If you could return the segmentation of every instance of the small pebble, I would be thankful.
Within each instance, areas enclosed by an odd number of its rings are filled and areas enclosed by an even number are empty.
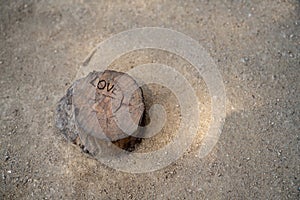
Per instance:
[[[0,60],[0,64],[3,64],[3,62],[4,61]]]
[[[246,63],[250,60],[249,59],[248,57],[245,57],[241,58],[241,60],[242,63]]]
[[[10,170],[8,170],[7,173],[11,174],[13,172]]]

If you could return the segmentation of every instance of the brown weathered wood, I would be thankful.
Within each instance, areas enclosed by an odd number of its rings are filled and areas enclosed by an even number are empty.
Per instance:
[[[102,72],[92,72],[86,77],[75,82],[68,90],[66,96],[62,98],[58,105],[56,122],[57,126],[64,134],[67,138],[75,143],[80,143],[88,152],[96,152],[97,146],[102,141],[111,141],[120,146],[125,147],[132,143],[132,139],[131,134],[137,135],[139,130],[138,126],[142,119],[144,112],[144,105],[142,91],[131,77],[125,73],[108,70]],[[77,141],[79,137],[80,142]]]

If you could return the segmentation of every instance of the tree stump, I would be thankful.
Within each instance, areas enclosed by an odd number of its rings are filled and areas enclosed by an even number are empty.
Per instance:
[[[106,140],[108,145],[108,143],[113,143],[124,149],[132,148],[135,143],[139,141],[138,137],[140,133],[139,126],[143,118],[145,109],[142,91],[133,78],[126,74],[121,72],[107,70],[103,72],[92,72],[86,77],[77,81],[68,89],[67,93],[59,102],[57,108],[56,121],[56,125],[62,132],[68,140],[81,146],[86,151],[92,154],[97,154],[100,147],[102,152]]]

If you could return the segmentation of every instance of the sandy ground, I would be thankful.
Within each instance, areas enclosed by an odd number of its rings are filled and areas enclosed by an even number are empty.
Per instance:
[[[300,73],[300,8],[299,1],[210,1],[133,1],[129,2],[93,1],[10,1],[0,0],[0,102],[1,131],[0,150],[0,199],[206,199],[300,199],[300,161],[299,157],[300,127],[299,81]],[[165,27],[185,33],[195,39],[210,53],[223,77],[226,90],[227,104],[227,115],[222,134],[216,146],[208,156],[202,159],[196,157],[197,148],[201,145],[201,140],[196,138],[192,148],[182,157],[171,165],[158,171],[142,174],[123,173],[107,167],[84,153],[76,146],[65,141],[54,125],[54,114],[56,103],[64,94],[75,78],[78,68],[84,59],[98,43],[115,34],[129,29],[150,26]],[[158,61],[164,61],[181,69],[185,62],[156,51],[141,51],[134,55],[118,59],[116,63],[120,70],[143,63]],[[199,135],[204,133],[209,122],[209,98],[204,83],[200,80],[199,98],[203,106],[203,121]],[[165,136],[174,129],[169,123],[164,129],[162,136],[158,136],[144,145],[145,150],[163,145]],[[175,110],[170,120],[177,119]],[[163,101],[162,95],[157,96]]]

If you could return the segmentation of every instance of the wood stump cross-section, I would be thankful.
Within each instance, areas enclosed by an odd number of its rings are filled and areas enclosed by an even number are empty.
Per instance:
[[[69,88],[67,94],[58,103],[56,119],[56,126],[63,132],[67,139],[80,144],[89,152],[93,152],[96,148],[92,141],[101,141],[121,142],[121,146],[127,146],[122,143],[132,143],[131,135],[139,136],[139,126],[143,117],[145,108],[144,104],[142,91],[133,78],[127,74],[110,70],[102,72],[91,72],[88,76],[77,81]],[[76,142],[79,138],[81,142]]]

